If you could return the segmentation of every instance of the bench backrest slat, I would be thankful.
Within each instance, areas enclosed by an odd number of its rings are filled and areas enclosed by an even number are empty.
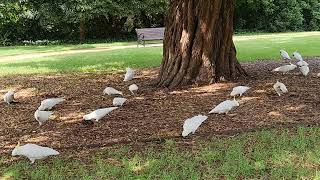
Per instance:
[[[164,33],[165,29],[164,27],[162,28],[150,28],[136,29],[136,32],[138,36],[138,38],[140,38],[144,40],[162,40],[164,37]]]

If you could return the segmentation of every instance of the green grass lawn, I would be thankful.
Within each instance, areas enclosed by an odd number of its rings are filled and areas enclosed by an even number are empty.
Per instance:
[[[87,159],[85,157],[82,161],[62,155],[45,161],[38,161],[36,166],[30,165],[27,159],[16,161],[10,166],[0,166],[0,178],[29,179],[218,179],[222,178],[233,179],[316,179],[320,178],[320,128],[307,128],[301,127],[294,130],[278,130],[264,131],[244,134],[239,136],[226,138],[215,138],[205,141],[198,141],[194,145],[182,146],[177,145],[174,141],[169,140],[159,148],[149,147],[140,152],[136,152],[129,146],[123,146],[110,149],[104,149]]]
[[[120,42],[108,43],[88,44],[80,44],[74,45],[70,44],[56,45],[36,45],[16,46],[0,47],[0,57],[3,56],[19,55],[24,54],[40,53],[51,52],[63,51],[74,50],[86,49],[101,48],[106,48],[114,46],[119,46],[134,45],[137,43],[132,41],[133,42]]]
[[[87,53],[74,55],[62,56],[55,56],[43,58],[38,58],[30,60],[14,62],[10,63],[0,63],[0,76],[14,75],[19,74],[36,74],[55,73],[78,72],[86,72],[109,71],[114,71],[123,70],[127,67],[139,68],[146,67],[154,67],[159,65],[162,53],[161,48],[135,48],[133,49],[128,49],[116,50],[94,53]]]
[[[122,70],[129,66],[136,68],[143,67],[152,67],[160,65],[162,57],[162,48],[157,47],[155,48],[138,48],[115,50],[91,53],[84,53],[72,55],[54,56],[21,61],[11,62],[10,61],[0,62],[0,76],[20,74],[53,73],[62,72],[92,72],[104,70]],[[304,32],[302,33],[286,33],[272,34],[250,35],[243,35],[235,36],[234,39],[238,53],[238,58],[242,61],[251,61],[259,59],[279,59],[279,50],[284,49],[291,53],[296,50],[302,53],[303,56],[320,56],[320,32]],[[29,53],[37,51],[41,52],[46,51],[57,51],[80,48],[90,48],[103,47],[116,45],[122,45],[117,43],[111,44],[79,45],[73,46],[69,45],[61,46],[46,46],[37,48],[28,46],[24,47],[24,51],[18,48],[10,47],[0,48],[0,54],[11,53],[17,53],[24,52]],[[136,42],[130,42],[122,44],[123,45],[128,45]]]

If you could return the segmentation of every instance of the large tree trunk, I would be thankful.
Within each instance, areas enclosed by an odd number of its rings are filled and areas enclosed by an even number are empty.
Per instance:
[[[163,59],[157,83],[159,86],[171,88],[192,83],[196,81],[203,81],[208,82],[217,81],[221,79],[231,80],[242,75],[247,75],[236,59],[236,50],[232,40],[233,30],[234,0],[171,0],[171,6],[166,21],[166,28],[164,40]]]

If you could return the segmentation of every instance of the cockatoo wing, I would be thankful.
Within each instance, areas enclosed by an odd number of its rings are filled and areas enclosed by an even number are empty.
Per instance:
[[[285,65],[274,69],[273,71],[276,72],[288,72],[295,69],[297,66],[293,64],[289,64],[291,65]]]
[[[309,64],[305,61],[298,61],[297,64],[299,66],[308,66]]]
[[[54,114],[53,113],[52,111],[43,111],[37,110],[34,115],[36,120],[38,121],[40,125],[41,125],[48,120],[49,120],[50,116]]]
[[[8,92],[3,96],[4,102],[7,102],[5,103],[9,104],[14,100],[14,96],[15,92],[14,91],[10,91]]]
[[[60,103],[65,101],[65,99],[63,98],[49,98],[51,99],[46,99],[42,101],[40,107],[39,106],[38,110],[43,111],[48,109],[49,110],[50,110],[56,105]]]
[[[308,66],[303,66],[299,67],[300,70],[303,75],[306,76],[309,74],[310,70]]]
[[[294,58],[300,61],[303,61],[303,59],[300,53],[296,52],[293,53]]]
[[[46,157],[49,156],[53,155],[57,155],[61,154],[57,151],[53,149],[47,147],[43,147],[35,144],[25,144],[27,145],[20,146],[15,148],[12,152],[12,156],[18,155],[22,155],[27,157],[27,158],[31,160],[32,164],[36,159],[41,159]]]
[[[185,120],[183,127],[183,129],[182,136],[184,137],[188,136],[191,132],[194,133],[200,126],[208,117],[207,116],[199,115],[192,118],[188,118],[190,119]]]
[[[230,95],[233,96],[240,95],[244,93],[251,88],[249,87],[243,86],[239,86],[234,88],[233,89]]]
[[[288,53],[284,50],[280,50],[281,57],[284,59],[292,60],[291,59],[291,58]]]
[[[98,121],[102,118],[108,114],[112,111],[118,108],[119,107],[112,107],[108,108],[98,109],[94,111],[89,114],[85,115],[83,118],[86,120],[91,120],[96,119],[94,120]]]
[[[115,89],[111,87],[106,87],[104,91],[103,92],[104,94],[111,95],[123,95],[123,93],[122,92]]]
[[[225,101],[216,106],[214,109],[209,112],[209,114],[216,113],[224,113],[232,109],[233,105],[232,101],[228,100]]]
[[[134,70],[130,69],[132,68],[127,68],[127,71],[124,78],[124,81],[129,81],[133,79],[135,74]]]
[[[133,84],[129,86],[129,89],[132,94],[135,94],[133,93],[139,89],[137,85],[135,84]]]
[[[113,105],[116,106],[121,106],[128,100],[125,98],[117,98],[117,97],[113,99]]]

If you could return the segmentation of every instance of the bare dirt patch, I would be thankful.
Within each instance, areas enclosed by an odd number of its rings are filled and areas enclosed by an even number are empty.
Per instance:
[[[0,106],[0,154],[7,154],[18,142],[25,143],[34,143],[51,147],[61,151],[93,149],[120,143],[151,142],[164,139],[174,138],[181,141],[190,141],[197,137],[206,137],[218,134],[231,134],[263,128],[283,126],[294,126],[300,124],[318,124],[320,112],[320,78],[315,77],[319,71],[320,59],[309,59],[311,74],[307,77],[303,77],[298,70],[286,75],[271,72],[272,69],[280,65],[280,62],[260,61],[253,63],[242,63],[252,78],[238,80],[240,81],[233,83],[220,83],[171,91],[152,87],[149,85],[156,76],[158,69],[141,70],[138,77],[129,83],[123,82],[123,74],[78,74],[39,76],[21,76],[0,78],[0,94],[11,88],[18,90],[17,97],[18,103],[10,107],[1,101]],[[184,120],[198,114],[207,114],[214,106],[228,98],[232,88],[237,85],[247,85],[253,88],[240,99],[240,106],[229,115],[209,115],[208,119],[195,134],[187,139],[180,137]],[[108,85],[123,91],[128,101],[124,106],[116,110],[94,125],[83,123],[82,115],[98,108],[108,107],[112,106],[112,97],[102,95],[102,91]],[[64,97],[68,100],[54,109],[54,119],[40,127],[33,116],[42,99],[51,97]],[[272,87],[277,79],[287,85],[289,93],[281,97],[276,94]],[[131,95],[127,87],[132,83],[139,84],[140,90],[138,95]]]

